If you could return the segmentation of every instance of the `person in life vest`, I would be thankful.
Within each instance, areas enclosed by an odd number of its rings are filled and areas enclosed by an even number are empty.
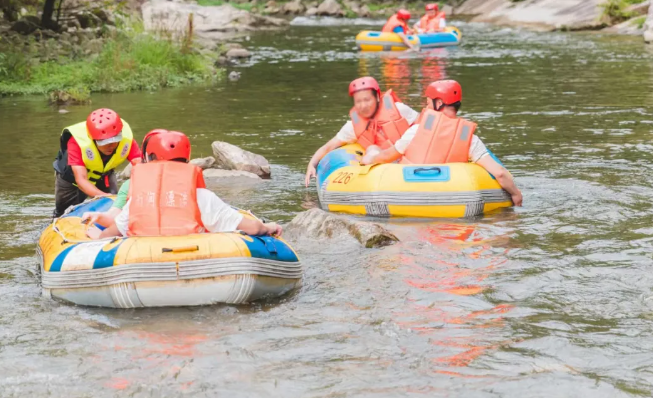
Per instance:
[[[189,163],[191,146],[187,136],[180,132],[170,131],[153,135],[143,144],[144,163],[137,164],[132,168],[129,198],[122,211],[115,219],[115,223],[100,234],[100,238],[115,236],[178,236],[206,232],[226,232],[239,230],[250,235],[280,235],[282,231],[281,227],[274,223],[265,224],[260,221],[246,218],[236,210],[222,201],[218,196],[205,188],[201,169]]]
[[[60,147],[58,155],[53,164],[55,171],[55,199],[56,205],[54,216],[59,218],[69,206],[76,205],[83,202],[87,197],[94,197],[117,193],[117,186],[114,169],[125,161],[140,158],[141,154],[139,147],[133,139],[133,134],[130,127],[115,111],[108,109],[99,109],[92,112],[88,117],[86,121],[64,128],[60,138]]]
[[[511,196],[515,206],[522,206],[522,194],[515,184],[511,175],[488,149],[474,132],[477,124],[456,116],[462,102],[462,89],[459,83],[453,80],[441,80],[430,84],[426,91],[427,107],[423,109],[416,124],[410,127],[402,137],[394,145],[373,156],[362,158],[362,164],[389,163],[401,159],[401,164],[431,164],[457,162],[473,162],[485,168]]]
[[[362,77],[351,82],[349,86],[349,94],[353,99],[354,105],[350,112],[350,119],[333,138],[315,152],[308,164],[305,179],[305,184],[307,188],[311,179],[316,176],[316,167],[319,162],[326,154],[335,149],[346,144],[358,143],[366,149],[366,153],[377,153],[382,149],[391,147],[417,118],[419,114],[407,105],[403,104],[390,89],[382,95],[378,82],[372,77]]]
[[[438,4],[434,3],[430,3],[425,6],[426,14],[414,25],[414,29],[419,33],[426,33],[442,31],[446,26],[446,21],[444,12],[439,12]]]
[[[399,9],[397,13],[391,16],[382,28],[382,32],[387,33],[396,33],[406,45],[412,50],[417,50],[420,48],[409,41],[407,36],[413,33],[411,29],[409,28],[408,23],[411,17],[410,12],[404,9]]]

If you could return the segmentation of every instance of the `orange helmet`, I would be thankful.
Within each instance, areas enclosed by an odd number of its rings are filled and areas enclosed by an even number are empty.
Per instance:
[[[462,89],[460,84],[454,80],[442,80],[431,83],[427,88],[426,96],[434,101],[438,99],[442,100],[445,105],[451,105],[462,101]]]
[[[356,92],[368,89],[374,90],[380,96],[381,91],[378,83],[375,78],[367,76],[368,77],[363,77],[356,79],[350,83],[349,88],[349,95],[353,96]]]
[[[123,124],[121,119],[115,111],[105,108],[94,110],[87,118],[86,123],[87,130],[92,139],[95,140],[98,146],[102,146],[121,141]]]
[[[410,19],[411,18],[411,14],[408,10],[402,9],[401,9],[397,11],[397,14],[396,14],[399,19],[406,20],[406,21]]]
[[[182,160],[187,163],[190,159],[191,151],[191,145],[189,139],[184,133],[176,131],[158,130],[153,130],[145,137],[149,139],[144,144],[142,151],[145,157],[150,161],[159,160]]]
[[[425,9],[427,11],[436,11],[436,13],[439,9],[439,8],[437,3],[428,3],[430,4],[426,4]]]

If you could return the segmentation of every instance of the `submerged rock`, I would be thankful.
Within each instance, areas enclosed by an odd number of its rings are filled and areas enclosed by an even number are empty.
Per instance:
[[[209,184],[215,180],[224,179],[236,178],[242,181],[263,181],[258,175],[246,171],[238,170],[211,169],[208,169],[203,171],[203,175],[206,183]]]
[[[284,237],[291,239],[306,238],[320,239],[321,238],[335,238],[344,236],[348,236],[357,240],[362,245],[367,248],[383,247],[393,244],[399,240],[395,235],[390,232],[381,225],[377,223],[359,220],[333,213],[329,213],[317,208],[315,208],[298,214],[284,229]]]
[[[243,48],[232,48],[226,52],[226,56],[228,59],[247,58],[251,56],[250,52],[247,50]]]
[[[253,173],[263,178],[270,178],[271,171],[269,162],[262,156],[242,149],[226,142],[216,141],[212,145],[214,156],[216,160],[215,167],[228,170],[241,170]]]
[[[190,163],[199,167],[203,170],[211,168],[214,164],[215,162],[215,158],[211,157],[204,157],[206,158],[201,158],[191,159]]]

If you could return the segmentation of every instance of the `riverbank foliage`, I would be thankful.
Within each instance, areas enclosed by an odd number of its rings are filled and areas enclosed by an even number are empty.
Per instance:
[[[628,11],[628,7],[634,4],[638,4],[643,2],[645,0],[607,0],[601,4],[603,17],[608,20],[610,24],[614,24],[625,21],[635,16],[632,12]]]

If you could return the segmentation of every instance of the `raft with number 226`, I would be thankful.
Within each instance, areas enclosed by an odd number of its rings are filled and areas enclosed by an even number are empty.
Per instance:
[[[114,198],[104,197],[76,206],[72,211],[57,219],[42,232],[37,249],[39,255],[42,290],[45,296],[81,305],[120,308],[207,305],[218,303],[245,303],[269,297],[278,297],[298,287],[303,275],[301,263],[295,252],[283,239],[269,236],[248,236],[237,231],[222,233],[205,233],[182,236],[153,236],[123,237],[92,241],[86,235],[86,226],[81,223],[81,215],[88,211],[107,211],[111,206]],[[247,217],[255,217],[249,213],[240,211]]]
[[[350,144],[330,152],[320,162],[317,169],[318,195],[322,209],[329,211],[374,216],[422,217],[437,218],[457,218],[478,216],[501,208],[513,206],[511,197],[485,169],[473,163],[460,163],[409,165],[393,163],[363,166],[359,163],[365,151],[359,144]]]
[[[398,35],[394,33],[374,31],[362,31],[356,37],[356,42],[357,48],[361,51],[404,51],[408,49],[406,45]],[[462,34],[459,29],[452,27],[446,27],[443,32],[438,32],[410,35],[406,36],[413,45],[417,45],[423,49],[435,48],[460,45],[462,38]]]

